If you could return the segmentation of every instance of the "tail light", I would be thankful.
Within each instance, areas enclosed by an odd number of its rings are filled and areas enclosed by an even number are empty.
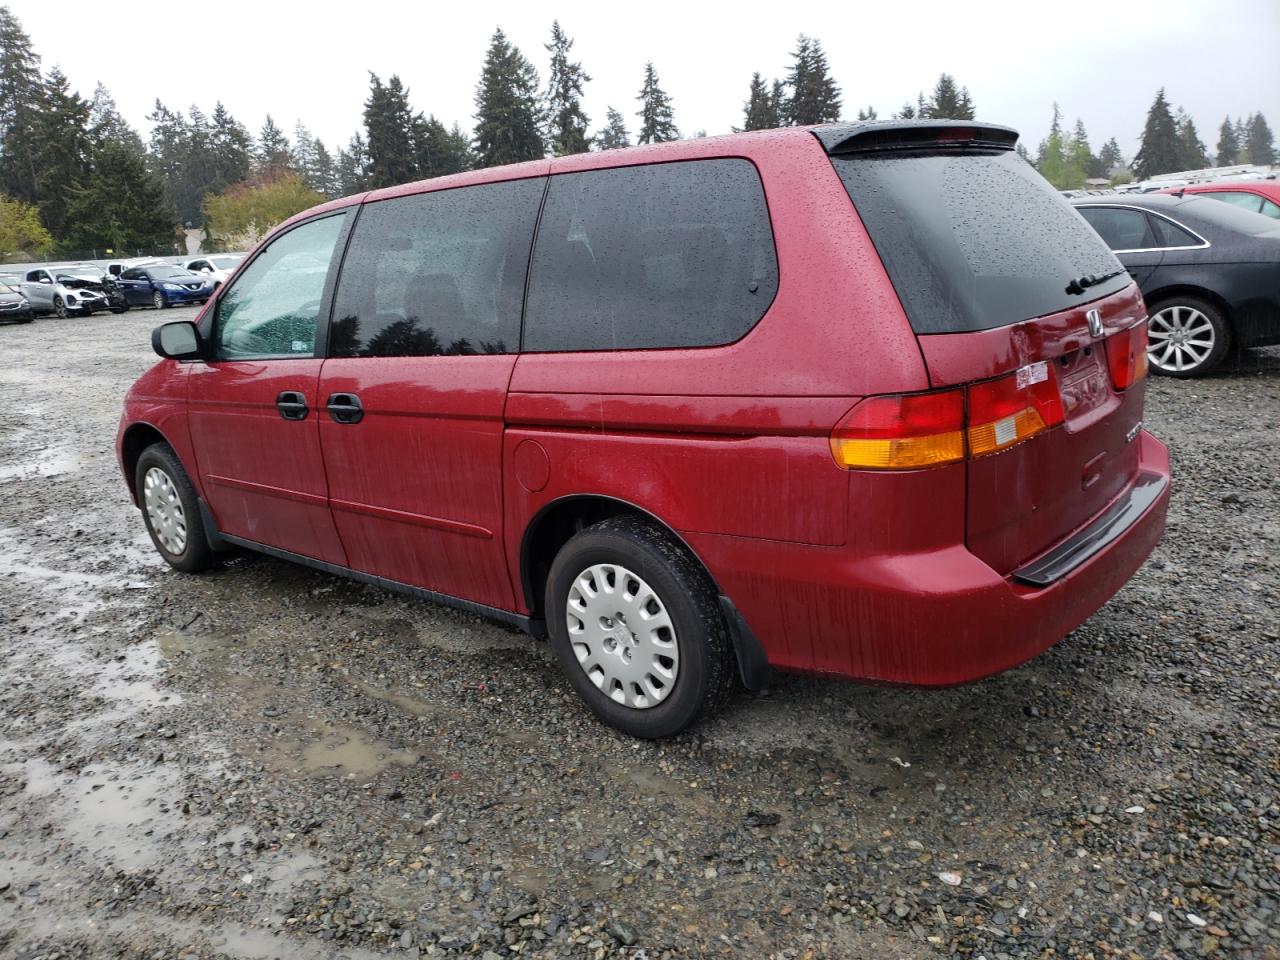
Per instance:
[[[917,394],[870,397],[856,404],[832,431],[830,445],[836,464],[846,469],[907,470],[939,465],[998,452],[1063,422],[1064,411],[1053,366],[1043,361],[1025,366],[1008,376],[960,388]]]
[[[1113,335],[1106,340],[1107,359],[1112,382],[1116,390],[1124,390],[1141,380],[1147,373],[1148,321],[1144,319],[1125,330]]]
[[[975,457],[998,452],[1029,438],[1063,421],[1064,412],[1055,374],[1051,366],[1043,361],[1020,368],[1014,373],[996,380],[973,384],[968,389],[969,410],[967,435],[970,455]]]
[[[921,394],[870,397],[860,402],[837,424],[830,437],[831,452],[838,466],[848,469],[905,470],[938,465],[964,459],[964,393],[962,388]]]

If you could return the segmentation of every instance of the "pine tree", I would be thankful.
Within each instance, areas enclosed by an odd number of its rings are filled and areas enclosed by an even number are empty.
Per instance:
[[[216,195],[223,193],[228,187],[246,180],[250,175],[252,163],[252,139],[248,129],[229,112],[222,102],[217,101],[211,119],[211,131],[210,138],[213,168],[207,192]]]
[[[327,199],[334,199],[340,196],[340,189],[338,185],[334,158],[325,145],[321,140],[314,140],[314,151],[312,157],[312,174],[314,181],[313,187]]]
[[[644,144],[674,141],[681,137],[674,122],[670,96],[661,89],[653,63],[650,61],[645,64],[644,80],[638,99],[641,104],[641,109],[637,114],[641,119],[641,125],[636,144]]]
[[[1205,145],[1200,139],[1193,120],[1184,109],[1179,107],[1175,121],[1178,156],[1178,168],[1182,170],[1195,170],[1209,167],[1209,159]]]
[[[90,137],[96,147],[109,140],[122,144],[134,152],[140,158],[145,155],[145,146],[140,136],[127,122],[121,114],[114,99],[106,87],[99,81],[90,102],[89,127]]]
[[[297,172],[304,183],[310,188],[319,190],[316,184],[314,168],[317,141],[300,119],[295,122],[294,134],[291,149],[291,166]]]
[[[544,46],[551,54],[549,80],[545,103],[548,125],[546,141],[553,154],[560,156],[585,152],[590,149],[590,139],[587,135],[588,119],[581,107],[583,85],[591,80],[579,62],[569,61],[569,54],[574,41],[563,32],[557,20],[553,21],[551,43]]]
[[[1240,162],[1246,162],[1248,158],[1248,152],[1247,148],[1249,123],[1253,120],[1253,116],[1251,113],[1247,120],[1242,117],[1237,117],[1234,124],[1234,132],[1239,151],[1239,158]]]
[[[1236,137],[1235,129],[1229,116],[1223,122],[1220,128],[1219,139],[1216,148],[1215,165],[1221,167],[1235,164],[1239,162],[1240,145]]]
[[[72,90],[66,76],[55,66],[49,73],[45,85],[44,109],[34,124],[32,130],[37,170],[38,203],[44,224],[57,241],[64,241],[69,232],[71,195],[84,185],[88,175],[91,146],[88,129],[90,108],[88,103]]]
[[[1250,117],[1248,128],[1247,138],[1243,141],[1247,150],[1249,162],[1256,165],[1270,165],[1276,163],[1276,157],[1273,134],[1261,112]]]
[[[80,249],[111,250],[118,254],[131,250],[160,246],[172,240],[175,224],[165,202],[163,186],[148,170],[142,157],[120,138],[107,138],[95,150],[91,172],[84,186],[74,189],[70,196],[70,226],[67,238],[68,244]]]
[[[492,36],[475,95],[476,110],[475,147],[476,165],[481,168],[537,159],[546,155],[542,135],[542,115],[538,94],[539,80],[535,68],[507,38],[499,27]]]
[[[1134,173],[1137,178],[1144,180],[1156,175],[1178,170],[1180,162],[1177,129],[1162,87],[1158,92],[1149,110],[1139,149],[1133,160]]]
[[[1030,165],[1035,166],[1034,161],[1026,147],[1020,140],[1015,147],[1015,152],[1019,157]]]
[[[470,169],[472,165],[469,141],[456,125],[452,130],[448,129],[433,115],[425,118],[420,115],[414,119],[414,135],[413,142],[419,176],[425,178],[447,175]]]
[[[625,125],[625,120],[622,114],[612,107],[608,107],[606,113],[607,123],[605,129],[594,137],[594,144],[598,150],[605,150],[623,148],[631,146],[630,136]]]
[[[1086,177],[1097,176],[1096,169],[1098,165],[1098,159],[1093,153],[1089,142],[1087,132],[1081,119],[1077,118],[1073,134],[1069,141],[1065,145],[1065,155],[1069,169],[1082,171]]]
[[[1116,169],[1124,166],[1124,161],[1116,138],[1112,137],[1103,145],[1098,157],[1100,176],[1111,177]]]
[[[916,107],[912,103],[908,101],[900,108],[898,112],[893,115],[895,119],[911,120],[916,118]]]
[[[919,113],[922,118],[938,119],[969,120],[974,119],[974,108],[967,88],[959,88],[951,74],[941,73],[924,110]]]
[[[370,95],[364,106],[364,119],[368,157],[368,179],[370,188],[375,189],[405,183],[419,178],[419,171],[414,149],[415,118],[408,98],[408,92],[397,75],[392,75],[385,85],[376,74],[370,72]]]
[[[345,149],[339,149],[336,162],[336,177],[340,195],[347,196],[363,192],[369,189],[369,180],[368,169],[369,163],[366,140],[357,133],[353,135]]]
[[[774,128],[782,125],[778,103],[773,94],[760,73],[756,72],[752,76],[749,91],[748,99],[744,106],[744,124],[742,129],[748,131]],[[775,80],[775,89],[778,84]]]
[[[270,179],[292,169],[292,161],[290,144],[288,139],[269,114],[267,114],[256,145],[255,154],[255,171],[260,178]]]
[[[864,110],[860,108],[857,115],[857,121],[864,122],[873,121],[877,120],[877,113],[873,106],[869,106]]]
[[[0,6],[0,192],[17,201],[34,204],[38,199],[38,163],[35,156],[34,128],[44,107],[44,87],[40,72],[40,60],[20,23],[5,6]]]
[[[173,221],[178,219],[179,198],[182,192],[184,170],[186,165],[189,130],[185,116],[179,111],[172,111],[157,99],[152,112],[146,118],[152,123],[148,147],[148,164],[162,184],[165,204]]]
[[[1053,105],[1054,112],[1049,135],[1040,145],[1036,162],[1036,166],[1041,175],[1059,190],[1083,188],[1086,176],[1085,169],[1079,161],[1079,155],[1071,156],[1068,151],[1068,141],[1061,129],[1061,113],[1056,101]]]
[[[830,74],[826,56],[819,41],[802,34],[798,39],[791,70],[786,81],[790,93],[787,104],[786,121],[794,125],[809,125],[836,121],[840,119],[841,101],[840,91]]]
[[[774,79],[770,91],[770,103],[772,115],[776,122],[773,126],[780,127],[786,125],[787,107],[787,89],[785,81],[778,79]]]

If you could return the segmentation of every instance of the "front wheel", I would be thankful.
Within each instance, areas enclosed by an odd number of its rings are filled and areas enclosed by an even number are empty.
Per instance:
[[[66,319],[69,315],[68,309],[62,297],[60,296],[55,296],[53,302],[54,311],[57,317],[61,319]]]
[[[198,498],[187,474],[177,457],[167,444],[157,443],[146,448],[140,456],[135,472],[135,490],[148,532],[157,551],[173,568],[186,572],[198,572],[214,567],[217,557],[205,534],[200,515]]]
[[[679,733],[715,707],[725,694],[731,674],[731,646],[715,590],[704,570],[677,541],[656,525],[634,518],[616,518],[600,522],[575,535],[557,554],[550,571],[544,600],[551,645],[573,688],[603,721],[626,733],[641,738],[660,738]]]
[[[168,305],[167,297],[160,291],[155,291],[153,295],[153,304],[156,309],[165,309]]]
[[[1148,359],[1153,372],[1179,378],[1190,378],[1202,375],[1218,365],[1225,356],[1230,346],[1230,329],[1221,310],[1207,301],[1192,297],[1179,297],[1158,302],[1150,309]]]

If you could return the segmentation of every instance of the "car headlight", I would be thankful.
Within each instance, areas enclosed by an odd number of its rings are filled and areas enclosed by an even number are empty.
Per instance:
[[[165,289],[177,291],[183,290],[180,285],[172,283],[165,283],[163,285]]]

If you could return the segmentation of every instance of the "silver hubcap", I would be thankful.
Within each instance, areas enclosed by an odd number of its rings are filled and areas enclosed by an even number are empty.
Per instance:
[[[144,506],[153,531],[157,539],[170,554],[179,555],[184,551],[187,540],[187,531],[184,511],[175,484],[165,471],[157,467],[150,467],[144,477]]]
[[[1183,372],[1193,369],[1204,363],[1214,348],[1216,337],[1213,325],[1205,314],[1191,306],[1175,305],[1161,310],[1150,318],[1148,357],[1151,364],[1164,371]]]
[[[636,574],[618,564],[596,564],[582,571],[574,580],[568,595],[566,617],[570,642],[578,663],[596,687],[615,702],[636,709],[648,709],[661,703],[673,691],[679,668],[679,648],[671,618],[658,594]]]

